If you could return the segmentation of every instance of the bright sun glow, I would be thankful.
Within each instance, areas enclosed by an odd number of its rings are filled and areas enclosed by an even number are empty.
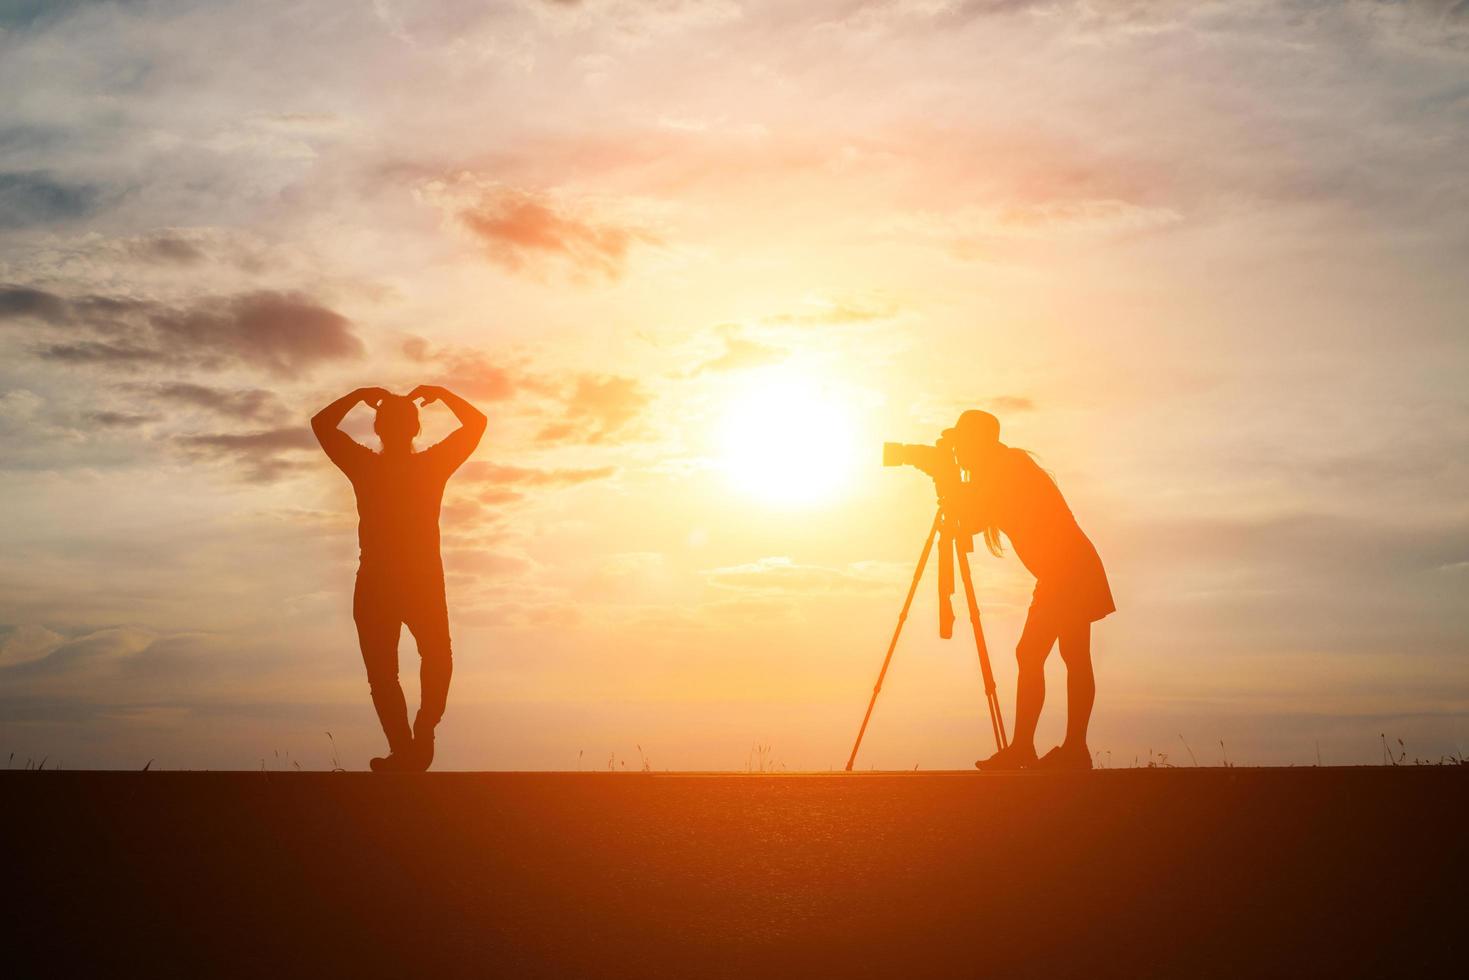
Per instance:
[[[726,410],[721,433],[722,465],[736,486],[767,502],[791,505],[806,504],[833,499],[851,477],[854,460],[855,428],[850,410],[825,386],[787,371],[773,371],[752,376],[732,398]]]

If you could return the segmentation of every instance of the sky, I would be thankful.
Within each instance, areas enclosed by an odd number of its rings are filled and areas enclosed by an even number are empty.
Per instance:
[[[450,484],[441,521],[456,670],[435,764],[444,769],[828,769],[844,765],[934,509],[932,486],[918,471],[880,466],[883,441],[929,442],[965,408],[985,408],[1052,473],[1106,564],[1119,610],[1093,629],[1099,695],[1089,743],[1101,765],[1377,763],[1469,752],[1469,9],[1462,3],[712,2],[21,2],[0,2],[0,622],[0,756],[65,768],[359,768],[382,748],[349,613],[357,544],[351,487],[318,451],[306,423],[322,405],[361,385],[447,384],[490,416],[484,443]],[[964,768],[992,750],[977,661],[962,618],[954,641],[938,639],[932,572],[919,592],[857,763],[861,768]],[[1032,582],[1013,556],[972,558],[1007,725],[1013,720],[1014,656]],[[1052,656],[1040,750],[1061,739],[1065,668]],[[424,410],[424,446],[452,428],[441,405]],[[406,633],[400,661],[414,703],[416,656]],[[370,412],[357,408],[346,427],[370,445]]]

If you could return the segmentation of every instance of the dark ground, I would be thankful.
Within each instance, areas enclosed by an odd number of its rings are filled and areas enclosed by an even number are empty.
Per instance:
[[[8,976],[120,975],[783,977],[1043,975],[1048,976],[1463,976],[1469,920],[1469,768],[1108,770],[1093,773],[760,775],[434,773],[429,774],[0,772],[0,823],[5,841],[6,965],[31,960],[43,969]]]

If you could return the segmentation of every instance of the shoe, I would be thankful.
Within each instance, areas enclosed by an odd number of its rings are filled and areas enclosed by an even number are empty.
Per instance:
[[[370,769],[374,772],[400,772],[413,771],[413,760],[409,755],[402,753],[391,753],[387,756],[370,758]]]
[[[435,743],[434,733],[415,735],[409,758],[411,771],[423,772],[428,770],[434,758]]]
[[[1054,747],[1035,763],[1034,768],[1043,770],[1062,771],[1086,771],[1092,769],[1092,760],[1090,752],[1085,745],[1074,747],[1064,744]]]
[[[1016,744],[1012,744],[998,751],[987,759],[976,761],[976,767],[983,771],[1016,771],[1033,766],[1037,761],[1033,747],[1023,747]]]

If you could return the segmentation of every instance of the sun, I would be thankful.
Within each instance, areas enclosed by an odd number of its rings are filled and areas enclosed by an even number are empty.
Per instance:
[[[831,500],[841,492],[851,478],[854,460],[855,428],[849,402],[844,402],[830,385],[785,369],[757,373],[743,380],[727,404],[721,428],[721,466],[738,488],[768,503],[783,505],[806,505]]]

